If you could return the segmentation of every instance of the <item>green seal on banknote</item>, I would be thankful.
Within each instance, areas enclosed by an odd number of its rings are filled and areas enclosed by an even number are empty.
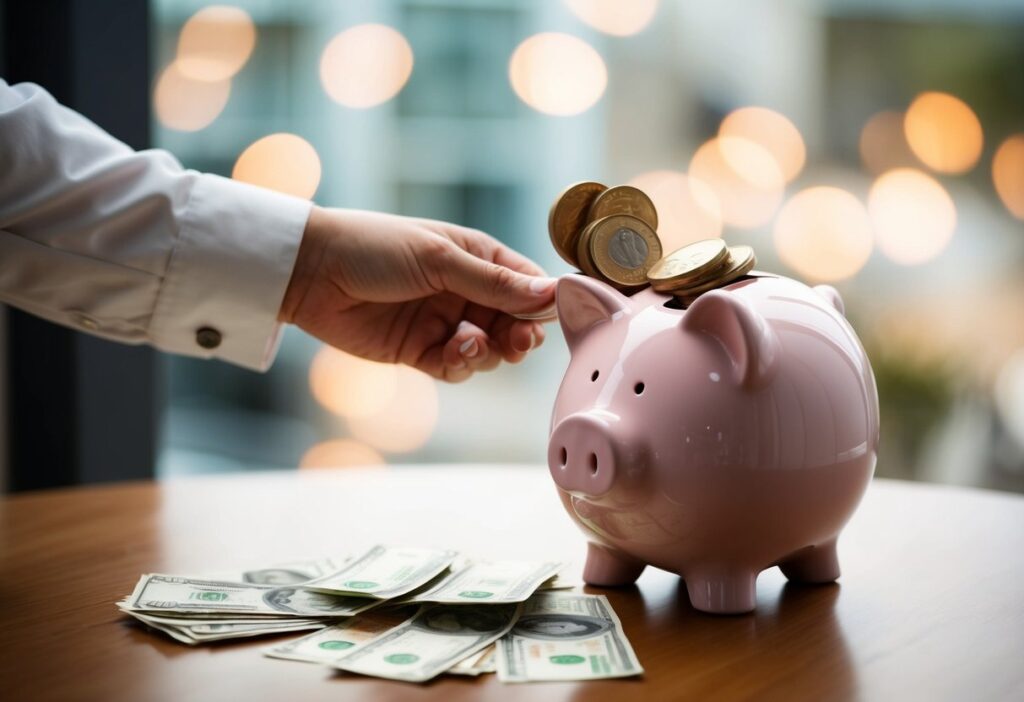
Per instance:
[[[418,655],[406,653],[397,653],[395,654],[391,654],[385,657],[384,660],[389,663],[400,665],[405,665],[415,663],[420,659]]]
[[[224,592],[210,591],[199,591],[191,593],[190,597],[194,599],[205,601],[215,601],[217,602],[226,600],[228,597],[228,593]]]
[[[585,662],[585,658],[581,656],[573,654],[565,654],[563,655],[557,655],[551,656],[549,660],[553,663],[561,665],[579,664]]]
[[[468,591],[463,591],[459,593],[459,597],[469,598],[476,599],[485,599],[493,596],[495,594],[487,591],[472,590]]]
[[[355,589],[368,589],[373,588],[378,586],[378,583],[371,581],[364,581],[354,580],[352,581],[346,581],[343,585],[348,588]]]
[[[342,650],[347,649],[355,645],[353,642],[341,640],[328,640],[330,641],[325,641],[318,644],[319,648],[329,650]]]

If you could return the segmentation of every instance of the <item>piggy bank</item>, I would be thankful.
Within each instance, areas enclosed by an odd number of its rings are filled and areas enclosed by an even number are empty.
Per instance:
[[[742,613],[755,609],[755,581],[761,570],[777,565],[789,580],[823,584],[839,577],[836,539],[860,501],[874,472],[879,429],[876,387],[868,359],[844,312],[840,295],[829,286],[810,287],[785,277],[756,273],[699,297],[685,309],[672,298],[648,288],[628,297],[600,281],[574,274],[559,279],[556,308],[572,357],[555,401],[548,454],[549,468],[566,511],[587,535],[588,547],[583,576],[588,585],[613,586],[633,583],[648,564],[683,576],[693,607],[711,613]]]

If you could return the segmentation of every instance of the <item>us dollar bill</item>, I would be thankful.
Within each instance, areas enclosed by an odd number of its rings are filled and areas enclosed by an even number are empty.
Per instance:
[[[524,605],[522,614],[512,631],[499,641],[497,651],[497,670],[499,681],[510,682],[586,680],[641,675],[643,670],[622,629],[621,623],[604,596],[557,592],[542,592],[534,595]]]
[[[495,660],[496,650],[496,644],[491,644],[479,652],[471,655],[456,664],[445,672],[449,674],[472,676],[477,676],[483,674],[496,672],[496,664]]]
[[[570,564],[562,568],[558,573],[541,584],[537,589],[540,591],[571,589],[582,586],[584,584],[579,574],[579,566]]]
[[[564,564],[554,561],[538,562],[503,560],[481,560],[466,564],[424,591],[413,594],[408,600],[414,602],[429,602],[453,604],[475,603],[515,603],[524,601],[543,583],[554,576]]]
[[[243,568],[204,574],[196,577],[201,579],[271,585],[298,585],[336,571],[344,565],[347,559],[340,557],[288,561],[250,568]]]
[[[353,559],[337,571],[306,583],[305,587],[323,592],[381,599],[391,599],[408,593],[426,583],[446,569],[458,554],[452,550],[405,547],[393,547],[377,545],[362,555]]]
[[[315,592],[296,586],[275,586],[208,580],[159,574],[148,574],[141,577],[126,605],[128,610],[148,612],[211,613],[243,613],[273,615],[291,617],[334,617],[351,616],[377,605],[378,601]]]
[[[173,623],[158,617],[149,617],[140,612],[128,612],[129,615],[140,621],[148,627],[162,632],[181,642],[193,645],[200,643],[239,638],[295,632],[323,628],[324,622],[317,620],[308,620],[292,619],[255,623],[250,622],[226,624],[214,623],[190,624]]]
[[[269,657],[315,663],[329,663],[342,656],[353,652],[378,636],[408,621],[416,612],[415,606],[382,610],[375,610],[353,617],[304,637],[265,648],[262,653]]]
[[[484,606],[476,605],[426,605],[409,621],[382,635],[350,654],[335,661],[332,665],[344,671],[384,678],[414,682],[425,682],[444,672],[468,656],[483,649],[509,631],[518,617],[522,603]]]

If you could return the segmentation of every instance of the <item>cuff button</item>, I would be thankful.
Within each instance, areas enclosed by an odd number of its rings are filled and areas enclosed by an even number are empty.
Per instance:
[[[196,343],[201,347],[205,349],[215,349],[222,343],[222,334],[217,330],[210,327],[202,327],[196,331]]]

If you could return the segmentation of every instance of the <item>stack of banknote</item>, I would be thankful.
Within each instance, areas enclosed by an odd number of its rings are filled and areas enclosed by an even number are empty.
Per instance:
[[[566,576],[564,562],[473,559],[450,550],[378,545],[355,557],[286,563],[254,570],[198,576],[143,574],[131,595],[118,603],[119,609],[150,627],[186,644],[313,630],[311,634],[264,649],[268,657],[330,665],[342,671],[412,682],[425,682],[443,673],[473,676],[496,672],[501,681],[576,680],[633,676],[643,672],[606,597],[566,591],[578,584]]]

